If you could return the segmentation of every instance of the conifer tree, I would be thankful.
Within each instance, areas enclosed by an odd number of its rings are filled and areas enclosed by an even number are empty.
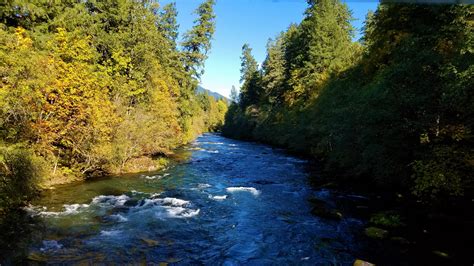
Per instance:
[[[267,56],[262,66],[262,83],[268,103],[274,104],[279,103],[282,101],[283,92],[286,78],[285,74],[287,63],[285,59],[284,32],[274,40],[269,40],[267,47]]]
[[[160,14],[158,26],[158,30],[163,34],[170,43],[173,50],[176,46],[176,42],[178,35],[178,31],[179,25],[177,22],[177,15],[178,13],[176,7],[176,3],[174,2],[168,4],[164,6]]]
[[[194,22],[193,28],[185,34],[183,44],[182,42],[183,52],[183,58],[185,69],[192,77],[199,79],[204,72],[203,68],[205,60],[207,59],[207,55],[211,47],[211,40],[215,30],[215,15],[213,9],[216,0],[207,0],[199,6],[195,12],[199,16]]]
[[[352,39],[353,29],[350,23],[352,19],[351,14],[346,5],[337,0],[308,0],[309,6],[305,13],[305,17],[300,25],[299,43],[302,55],[298,56],[300,61],[298,66],[292,70],[291,75],[290,84],[292,84],[295,96],[301,95],[306,99],[313,95],[317,95],[320,87],[329,77],[333,73],[340,71],[347,67],[352,51]]]
[[[248,44],[244,44],[242,47],[241,66],[240,72],[241,74],[241,82],[243,82],[241,89],[240,102],[241,106],[245,107],[258,102],[260,98],[261,94],[260,80],[261,78],[260,73],[258,69],[258,64],[252,54],[252,50]]]
[[[234,85],[233,84],[231,90],[230,94],[230,98],[233,103],[237,104],[239,101],[239,94]]]

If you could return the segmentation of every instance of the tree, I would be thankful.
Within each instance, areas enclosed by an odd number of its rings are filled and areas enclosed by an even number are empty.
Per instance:
[[[176,18],[178,13],[176,7],[176,3],[174,2],[168,4],[164,6],[160,14],[158,25],[158,29],[165,37],[170,43],[172,48],[175,49],[176,45],[176,41],[178,36],[179,25]]]
[[[230,98],[233,103],[238,104],[239,102],[239,94],[234,85],[233,84],[231,90],[230,94]]]
[[[281,103],[283,100],[283,96],[285,84],[285,80],[286,76],[285,74],[287,63],[285,59],[285,55],[284,34],[282,33],[274,40],[269,40],[267,44],[267,56],[262,66],[262,84],[264,88],[265,93],[265,97],[267,98],[269,103],[274,104]]]
[[[136,1],[128,0],[106,1],[74,1],[13,0],[0,5],[0,124],[0,152],[13,150],[27,160],[41,161],[44,166],[44,176],[38,181],[47,184],[85,178],[99,174],[153,169],[155,158],[168,155],[172,149],[185,143],[204,131],[217,129],[222,123],[223,104],[209,98],[209,105],[201,105],[194,93],[194,86],[198,81],[185,68],[181,59],[183,52],[176,47],[177,29],[175,4],[169,4],[160,9],[158,3],[152,0]],[[213,1],[206,1],[197,11],[199,17],[191,33],[189,51],[200,54],[199,68],[203,65],[214,29]],[[0,166],[0,175],[6,180],[17,177]],[[26,178],[25,194],[29,194],[26,187],[37,181]],[[141,169],[133,165],[138,161],[148,161],[150,165],[137,164]],[[12,183],[1,190],[12,188],[17,185]],[[9,164],[0,157],[0,164]]]
[[[353,29],[350,23],[352,19],[351,14],[346,5],[337,0],[310,0],[308,9],[305,12],[305,17],[301,23],[299,28],[300,32],[298,37],[298,41],[301,48],[300,62],[291,72],[291,76],[290,83],[297,98],[301,94],[306,100],[313,95],[318,95],[321,85],[333,74],[343,70],[350,64],[349,60],[352,54],[352,43]]]
[[[240,72],[241,74],[241,82],[243,82],[241,89],[240,104],[245,107],[257,103],[260,99],[261,94],[260,79],[261,79],[257,61],[254,58],[251,52],[252,50],[248,44],[244,44],[242,47],[241,66]]]
[[[194,78],[199,79],[204,72],[203,66],[206,59],[207,59],[207,55],[211,47],[211,40],[215,30],[215,16],[213,9],[215,2],[214,0],[207,0],[199,6],[195,12],[199,18],[195,20],[193,28],[185,34],[183,44],[182,42],[183,52],[183,59],[186,71]]]
[[[311,0],[301,24],[290,26],[286,32],[267,46],[267,57],[262,66],[260,83],[255,81],[251,73],[257,73],[250,57],[250,49],[246,45],[242,59],[242,109],[232,105],[227,115],[223,133],[229,136],[255,139],[309,154],[323,161],[326,175],[344,182],[369,182],[383,188],[395,189],[414,195],[419,201],[438,206],[457,203],[474,195],[473,133],[474,101],[474,51],[473,47],[474,27],[472,20],[474,9],[473,5],[422,5],[383,2],[374,14],[368,14],[361,43],[352,43],[351,16],[345,5],[335,0]],[[256,97],[254,88],[262,88],[264,93]]]
[[[251,79],[254,74],[254,73],[258,71],[258,64],[256,60],[254,58],[252,54],[252,50],[248,44],[244,44],[242,47],[242,54],[240,58],[241,60],[241,66],[240,71],[241,75],[240,82],[242,83],[246,81]]]

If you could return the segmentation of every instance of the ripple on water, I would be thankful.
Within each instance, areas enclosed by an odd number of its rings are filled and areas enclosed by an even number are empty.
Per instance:
[[[40,251],[44,252],[49,251],[47,252],[58,250],[64,247],[63,246],[63,245],[59,243],[55,240],[43,240],[42,242],[42,246],[40,249]]]

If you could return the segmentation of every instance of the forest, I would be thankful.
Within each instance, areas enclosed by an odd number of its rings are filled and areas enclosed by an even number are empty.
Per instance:
[[[291,25],[267,44],[267,56],[262,65],[258,65],[248,44],[243,45],[241,59],[241,91],[232,90],[232,103],[226,116],[223,134],[235,138],[257,140],[308,155],[320,162],[327,180],[351,185],[360,184],[373,190],[397,191],[429,206],[454,206],[459,199],[470,202],[474,194],[474,5],[420,4],[397,3],[382,1],[376,11],[367,15],[362,38],[354,42],[354,28],[350,25],[353,18],[346,4],[336,0],[310,0],[301,23]]]
[[[472,265],[474,209],[474,5],[401,1],[384,0],[361,7],[356,3],[340,0],[265,1],[183,0],[172,1],[144,0],[9,0],[0,2],[0,265],[26,264],[293,265]],[[229,100],[211,89],[224,90],[239,79],[240,66],[240,90],[232,87]],[[360,32],[353,20],[367,14]],[[183,19],[182,11],[194,12]],[[266,38],[280,31],[265,45]]]
[[[191,141],[202,132],[218,130],[222,125],[228,103],[224,100],[217,100],[207,94],[196,93],[215,29],[214,0],[204,1],[195,11],[194,26],[180,39],[178,35],[177,11],[174,3],[162,6],[155,1],[134,1],[130,0],[104,1],[96,0],[80,1],[70,0],[58,1],[32,0],[2,1],[0,10],[0,212],[22,205],[36,195],[39,188],[48,188],[58,184],[110,174],[156,170],[165,166],[173,149]]]

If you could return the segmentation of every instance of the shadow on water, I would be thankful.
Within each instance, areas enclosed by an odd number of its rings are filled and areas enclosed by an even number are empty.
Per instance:
[[[40,233],[44,227],[40,219],[30,216],[26,211],[20,210],[13,210],[0,217],[0,260],[2,263],[7,265],[12,264],[17,264],[23,261],[23,259],[27,256],[29,244],[34,241],[35,238],[40,238]]]

